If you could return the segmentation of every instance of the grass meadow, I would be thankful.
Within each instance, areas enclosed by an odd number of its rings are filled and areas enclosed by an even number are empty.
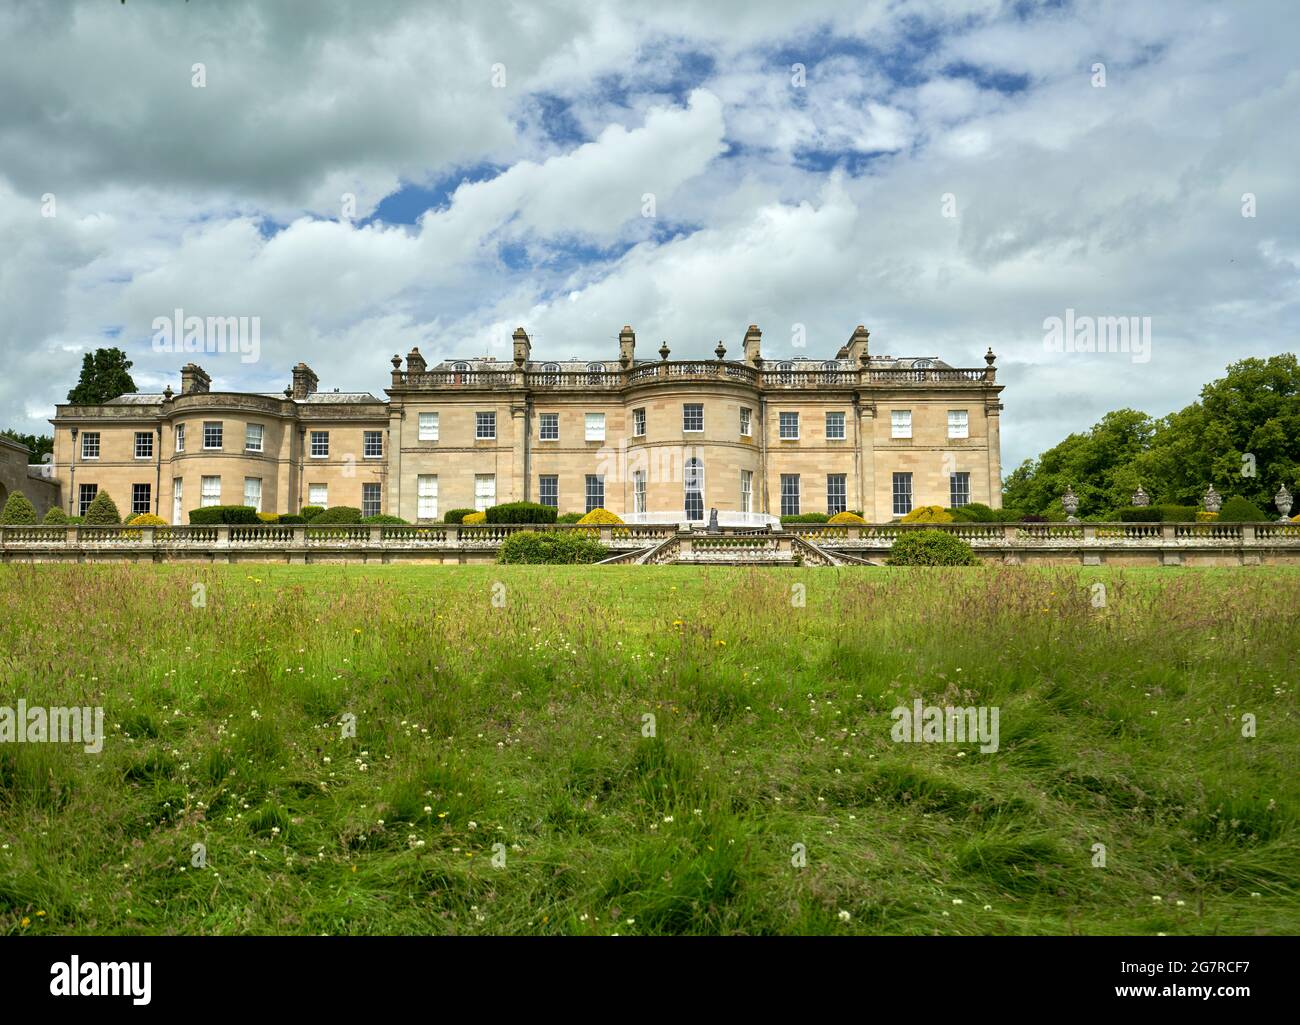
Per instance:
[[[0,743],[0,932],[10,934],[1272,934],[1300,932],[1297,789],[1300,572],[1284,568],[1119,570],[988,567],[970,570],[512,566],[0,566],[0,704],[103,706],[107,736],[100,755],[66,744]],[[894,743],[892,708],[925,703],[998,707],[1001,745]]]

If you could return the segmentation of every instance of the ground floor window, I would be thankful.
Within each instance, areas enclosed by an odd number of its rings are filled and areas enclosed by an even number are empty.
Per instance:
[[[700,521],[704,519],[703,479],[703,461],[695,457],[686,461],[684,472],[685,508],[687,521]]]
[[[323,508],[328,506],[328,486],[324,484],[309,484],[308,491],[308,504],[314,506],[318,506]]]
[[[364,517],[380,515],[382,505],[381,492],[381,485],[377,483],[362,483],[362,512]]]
[[[753,484],[753,471],[747,470],[740,471],[741,478],[740,507],[741,512],[745,513],[749,513],[753,512],[753,496],[752,492]]]
[[[417,518],[423,520],[438,519],[438,475],[419,475],[417,482]]]
[[[558,509],[558,475],[539,475],[539,504]]]
[[[834,515],[846,511],[847,507],[846,501],[847,495],[845,474],[835,474],[827,476],[827,514]]]
[[[221,504],[221,478],[217,476],[203,476],[201,480],[200,503],[201,507],[215,506]]]
[[[244,504],[251,507],[258,512],[262,511],[262,480],[258,478],[244,478]]]
[[[955,508],[970,504],[970,472],[955,472],[950,475],[950,507]]]
[[[634,472],[633,478],[634,490],[634,511],[637,513],[643,513],[647,512],[646,476],[644,471],[639,470]]]
[[[147,483],[132,484],[132,505],[131,509],[132,515],[147,513],[151,512],[151,485]]]
[[[496,503],[496,486],[495,475],[475,475],[475,510],[481,512],[485,511]]]
[[[97,484],[89,484],[83,483],[79,485],[78,506],[78,515],[83,516],[85,515],[89,506],[97,495],[98,489]]]
[[[800,515],[800,483],[798,474],[782,474],[780,478],[781,484],[781,516]]]
[[[902,473],[896,471],[893,475],[893,515],[898,516],[904,516],[912,510],[912,476],[910,472]]]
[[[605,495],[604,490],[604,475],[588,474],[585,479],[586,513],[598,508],[604,508]]]

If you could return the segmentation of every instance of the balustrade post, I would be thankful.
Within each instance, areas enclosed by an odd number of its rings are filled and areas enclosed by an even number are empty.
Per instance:
[[[1082,526],[1082,537],[1085,542],[1095,541],[1096,537],[1096,528],[1095,524],[1084,523]]]
[[[75,524],[71,524],[66,527],[65,547],[70,548],[76,548],[78,543],[78,538],[79,526]]]
[[[1173,541],[1176,537],[1176,525],[1173,523],[1161,523],[1160,528],[1160,536],[1163,541]]]
[[[446,529],[447,533],[446,538],[447,542],[450,546],[457,547],[460,545],[460,524],[447,524]]]
[[[608,547],[613,542],[612,531],[612,526],[606,525],[600,527],[600,543]]]
[[[378,547],[382,545],[382,539],[383,524],[371,524],[369,527],[369,542],[371,546]]]
[[[1003,535],[1003,540],[1010,542],[1016,540],[1019,528],[1018,524],[1010,522],[1002,523]]]
[[[1257,540],[1256,527],[1254,523],[1244,523],[1242,526],[1242,539],[1243,543],[1253,543]]]

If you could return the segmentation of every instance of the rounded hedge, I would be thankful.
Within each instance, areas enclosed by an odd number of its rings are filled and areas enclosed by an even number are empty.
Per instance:
[[[1227,522],[1260,522],[1267,521],[1270,517],[1256,505],[1244,497],[1234,496],[1224,501],[1220,513],[1220,520]]]
[[[303,505],[299,514],[303,517],[306,522],[311,522],[311,520],[325,511],[325,507],[312,505]]]
[[[88,525],[121,525],[121,517],[115,504],[106,491],[99,491],[88,507],[84,516],[84,523]]]
[[[376,514],[371,516],[362,518],[360,522],[363,524],[390,524],[405,525],[409,522],[397,516],[386,514]]]
[[[936,566],[970,566],[979,565],[980,561],[969,544],[949,532],[933,530],[906,531],[893,543],[887,562],[891,565]]]
[[[831,516],[828,520],[828,524],[837,525],[849,524],[854,525],[858,525],[865,524],[865,519],[861,516],[852,512],[844,511]]]
[[[954,521],[953,516],[942,507],[937,505],[917,506],[910,512],[903,516],[901,522],[906,523],[950,523]]]
[[[361,511],[358,507],[340,506],[328,508],[309,520],[312,525],[344,524],[358,524],[361,520]]]
[[[58,506],[54,506],[49,509],[41,522],[45,525],[65,525],[69,523],[70,519],[66,513]]]
[[[609,549],[581,532],[565,531],[517,531],[505,539],[498,552],[498,562],[502,564],[587,564],[599,561],[609,556]]]
[[[30,500],[20,492],[13,492],[8,498],[0,515],[0,525],[36,525],[37,521],[35,509]]]
[[[576,512],[567,512],[556,517],[556,522],[562,524],[577,524],[581,519],[584,514]]]
[[[463,518],[460,522],[465,525],[471,525],[482,524],[486,522],[486,512],[474,511],[465,514]]]
[[[602,508],[595,508],[580,518],[577,523],[583,525],[599,525],[620,524],[624,522],[620,517]]]
[[[126,521],[128,525],[140,527],[149,526],[155,527],[168,525],[166,521],[160,517],[151,513],[142,513],[134,516]]]

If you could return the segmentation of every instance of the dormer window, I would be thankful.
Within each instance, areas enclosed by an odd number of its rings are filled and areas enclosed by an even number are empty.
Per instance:
[[[471,370],[471,365],[467,362],[461,361],[454,363],[452,369],[456,372],[467,372]]]
[[[779,363],[777,368],[779,375],[778,380],[783,384],[787,384],[792,383],[793,378],[792,373],[794,369],[794,363],[787,361]]]
[[[545,363],[542,368],[543,376],[542,383],[547,386],[554,386],[558,384],[560,369],[558,363]]]
[[[601,385],[605,371],[604,365],[600,363],[589,363],[586,368],[588,375],[588,383],[591,385]]]

